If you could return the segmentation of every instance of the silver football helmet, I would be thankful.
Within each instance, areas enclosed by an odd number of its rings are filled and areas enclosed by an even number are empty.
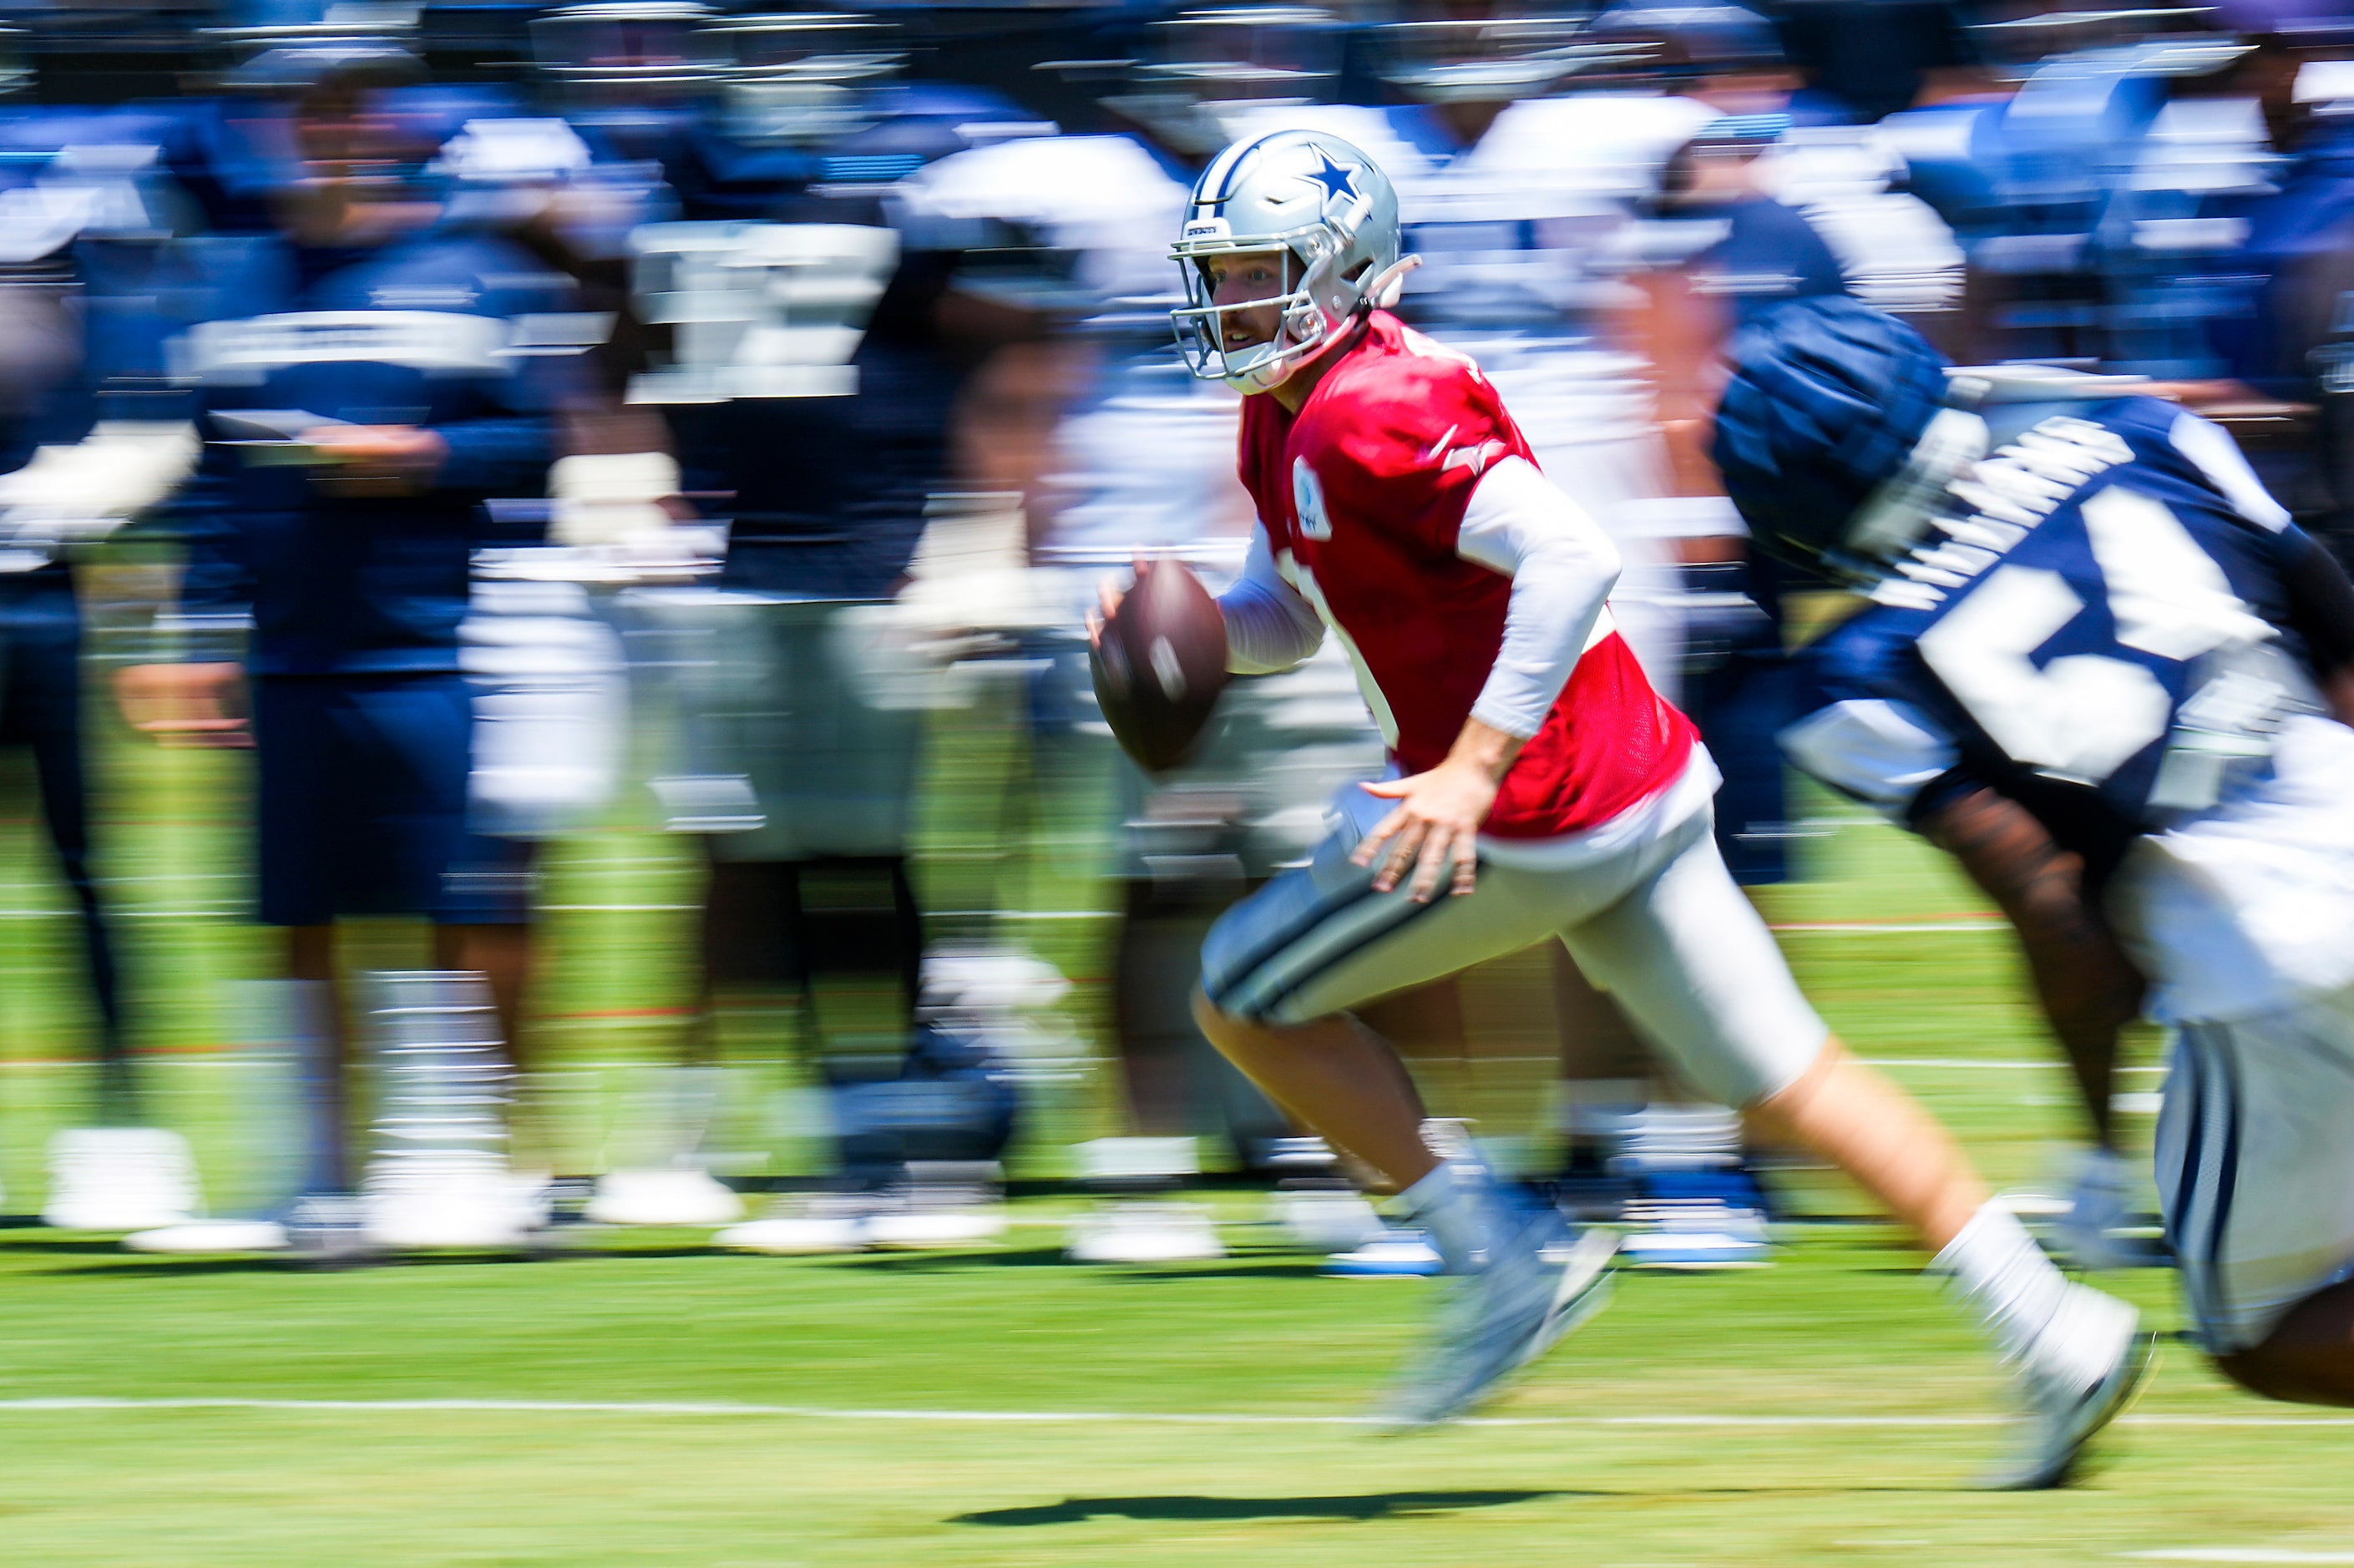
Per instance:
[[[1189,305],[1170,313],[1181,350],[1196,378],[1220,380],[1244,393],[1268,391],[1336,340],[1359,311],[1394,303],[1405,273],[1418,259],[1402,258],[1398,201],[1389,180],[1365,154],[1339,136],[1292,129],[1231,144],[1210,164],[1192,190],[1181,232],[1171,254],[1182,270]],[[1283,258],[1283,283],[1277,296],[1220,304],[1206,266],[1213,258],[1273,252]],[[1279,328],[1269,341],[1227,348],[1228,323],[1236,312],[1263,310],[1271,304],[1279,309]]]

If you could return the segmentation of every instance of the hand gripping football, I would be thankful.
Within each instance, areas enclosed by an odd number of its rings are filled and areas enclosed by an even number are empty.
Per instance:
[[[1135,583],[1104,627],[1090,663],[1100,710],[1123,747],[1147,771],[1162,772],[1182,760],[1208,720],[1227,679],[1225,623],[1214,599],[1185,566],[1172,560],[1141,562]]]

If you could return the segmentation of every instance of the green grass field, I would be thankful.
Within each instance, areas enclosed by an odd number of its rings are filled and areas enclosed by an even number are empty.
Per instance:
[[[1623,1277],[1615,1303],[1477,1425],[1407,1440],[1353,1427],[1414,1337],[1430,1286],[1328,1279],[1278,1245],[1253,1194],[1224,1190],[1231,1260],[1156,1269],[1081,1269],[1059,1262],[1060,1227],[1081,1199],[1025,1199],[1005,1245],[963,1253],[794,1260],[711,1255],[700,1233],[644,1233],[536,1262],[442,1261],[320,1272],[272,1260],[142,1260],[103,1241],[19,1226],[0,1232],[0,1563],[313,1568],[316,1565],[1110,1563],[2069,1564],[2204,1552],[2211,1562],[2354,1562],[2354,1425],[2235,1394],[2178,1343],[2086,1484],[2054,1496],[1990,1496],[1967,1484],[2000,1446],[2001,1374],[1890,1232],[1833,1218],[1788,1225],[1776,1267],[1746,1275]],[[1769,900],[1800,976],[1840,1032],[1948,1117],[1999,1181],[2050,1175],[2073,1124],[2064,1075],[2047,1062],[2002,938],[1972,920],[1981,903],[1911,843],[1824,804],[1806,882]],[[267,973],[267,948],[239,921],[238,758],[143,751],[108,738],[110,848],[161,1117],[195,1138],[217,1203],[265,1186],[268,1073],[236,1050],[237,980]],[[570,1170],[610,1162],[635,1069],[676,1043],[694,863],[679,844],[622,820],[553,857],[534,1150]],[[43,1141],[80,1114],[83,1019],[56,892],[18,808],[0,863],[13,891],[0,999],[0,1162],[11,1213],[37,1207]],[[1099,781],[1063,780],[1035,811],[1037,853],[1002,856],[969,805],[1013,766],[981,715],[943,730],[928,791],[923,881],[935,906],[1087,914],[1114,901],[1100,879]],[[729,1143],[757,1170],[791,1171],[811,1157],[788,1115],[801,1022],[748,1014],[731,1025]],[[1002,920],[1079,980],[1061,1021],[1083,1062],[1100,1055],[1104,921]],[[1048,1097],[1016,1166],[1051,1176],[1069,1139],[1114,1129],[1106,1072],[1088,1070]],[[1535,1078],[1435,1073],[1437,1109],[1470,1096],[1492,1125],[1535,1115]],[[2120,1279],[2161,1329],[2179,1321],[2169,1277],[2147,1270]],[[1791,1190],[1804,1213],[1854,1214],[1854,1196],[1802,1171]],[[363,944],[371,962],[414,962],[412,937],[387,929]],[[820,1022],[854,1033],[862,1003],[849,995]],[[2126,1088],[2155,1088],[2145,1040]]]

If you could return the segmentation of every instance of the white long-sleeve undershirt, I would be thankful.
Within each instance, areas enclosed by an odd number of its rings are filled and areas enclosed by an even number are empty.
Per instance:
[[[1507,457],[1481,477],[1467,508],[1458,539],[1458,556],[1510,577],[1512,584],[1500,652],[1469,716],[1513,736],[1531,737],[1539,730],[1591,640],[1623,565],[1617,547],[1593,519],[1525,460]]]
[[[1528,461],[1511,456],[1483,474],[1467,508],[1456,547],[1460,557],[1512,579],[1500,649],[1469,716],[1522,738],[1535,735],[1591,640],[1622,567],[1618,551],[1596,523]],[[1320,647],[1325,627],[1313,605],[1282,575],[1263,524],[1256,527],[1244,571],[1218,601],[1226,624],[1229,670],[1236,673],[1269,673],[1295,667]]]
[[[1317,611],[1279,571],[1264,523],[1256,524],[1243,572],[1217,601],[1225,622],[1228,649],[1227,666],[1231,673],[1244,674],[1273,673],[1291,669],[1312,655],[1320,645],[1325,628]]]

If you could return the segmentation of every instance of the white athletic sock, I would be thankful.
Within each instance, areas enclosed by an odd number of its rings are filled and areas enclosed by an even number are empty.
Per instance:
[[[1962,1296],[1978,1314],[2008,1360],[2022,1362],[2031,1372],[2077,1392],[2089,1388],[2113,1366],[2136,1328],[2133,1309],[2098,1291],[2067,1280],[2012,1213],[1989,1201],[1938,1255],[1932,1268],[1951,1276]]]
[[[1444,1160],[1401,1195],[1407,1208],[1427,1232],[1449,1275],[1476,1273],[1483,1266],[1493,1235],[1492,1198],[1486,1190],[1485,1174],[1477,1165]]]

